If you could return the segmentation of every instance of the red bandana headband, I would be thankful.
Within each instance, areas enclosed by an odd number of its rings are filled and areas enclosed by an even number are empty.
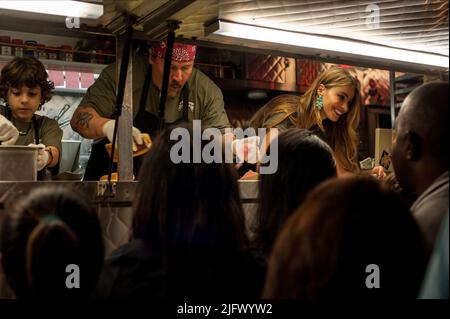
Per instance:
[[[187,44],[175,42],[173,46],[172,60],[178,62],[185,62],[194,61],[196,54],[196,45]],[[152,56],[162,58],[164,59],[166,51],[167,46],[165,41],[162,41],[152,46]]]

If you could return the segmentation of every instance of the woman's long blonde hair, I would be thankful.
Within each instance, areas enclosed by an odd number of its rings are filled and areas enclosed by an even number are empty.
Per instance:
[[[326,133],[327,141],[334,152],[337,161],[340,167],[347,171],[355,171],[359,170],[357,154],[359,141],[357,131],[360,118],[360,84],[357,78],[351,75],[348,69],[333,67],[319,74],[304,95],[300,96],[288,94],[279,95],[271,100],[255,113],[250,122],[251,126],[256,128],[261,127],[274,127],[287,119],[296,127],[307,129],[313,129],[318,126],[322,131]],[[341,86],[352,86],[355,91],[354,97],[349,104],[349,111],[341,116],[337,122],[326,121],[322,122],[319,111],[316,106],[317,91],[321,83],[328,89]],[[280,116],[275,122],[266,123],[266,121],[276,114],[280,114]]]

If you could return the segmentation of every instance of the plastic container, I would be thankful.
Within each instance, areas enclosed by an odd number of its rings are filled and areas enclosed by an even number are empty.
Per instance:
[[[37,57],[36,46],[37,46],[37,42],[33,40],[28,40],[26,41],[25,42],[26,47],[23,51],[23,56],[26,56]]]
[[[45,45],[41,44],[37,44],[36,46],[37,50],[36,49],[37,54],[37,58],[42,59],[47,59],[47,54]]]
[[[58,50],[54,49],[56,48],[48,47],[47,52],[48,59],[53,60],[58,60]]]
[[[13,47],[9,46],[3,44],[1,47],[1,55],[7,56],[11,56],[12,54],[12,48]]]
[[[8,36],[0,36],[0,54],[6,56],[11,56],[12,54],[12,48],[10,44],[11,40],[12,39]]]
[[[105,56],[102,54],[104,53],[102,49],[98,49],[100,50],[97,50],[97,60],[96,58],[97,62],[96,63],[100,64],[104,64],[105,62]]]
[[[72,46],[68,45],[62,45],[61,48],[63,51],[60,52],[60,60],[66,61],[69,62],[73,61],[73,57]]]
[[[113,55],[115,50],[114,49],[112,42],[109,40],[105,40],[105,44],[103,49],[103,53],[108,54],[104,56],[104,60],[102,63],[108,64],[114,61],[114,57],[110,55]]]
[[[92,50],[91,52],[90,50],[90,63],[97,63],[97,54],[96,50]]]
[[[14,56],[21,57],[23,56],[23,47],[21,47],[23,44],[23,40],[19,39],[12,39],[11,43],[15,45],[13,48],[14,50]]]
[[[20,146],[16,145],[8,146],[0,145],[0,181],[37,181],[37,163],[38,147],[28,146]]]

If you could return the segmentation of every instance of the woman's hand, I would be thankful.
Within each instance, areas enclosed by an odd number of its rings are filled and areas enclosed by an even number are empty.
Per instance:
[[[238,162],[235,167],[238,168],[242,165],[244,161],[250,164],[254,164],[258,163],[260,159],[260,155],[259,146],[260,140],[259,136],[253,136],[248,138],[240,139],[235,139],[231,144],[231,148],[234,155],[235,155]]]
[[[380,180],[382,180],[384,179],[386,175],[382,166],[378,165],[379,166],[376,166],[372,169],[371,174],[375,177]]]

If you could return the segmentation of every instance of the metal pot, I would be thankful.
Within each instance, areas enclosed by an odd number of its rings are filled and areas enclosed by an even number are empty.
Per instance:
[[[37,163],[38,147],[32,146],[24,146],[14,145],[8,146],[0,145],[0,181],[37,181]]]

